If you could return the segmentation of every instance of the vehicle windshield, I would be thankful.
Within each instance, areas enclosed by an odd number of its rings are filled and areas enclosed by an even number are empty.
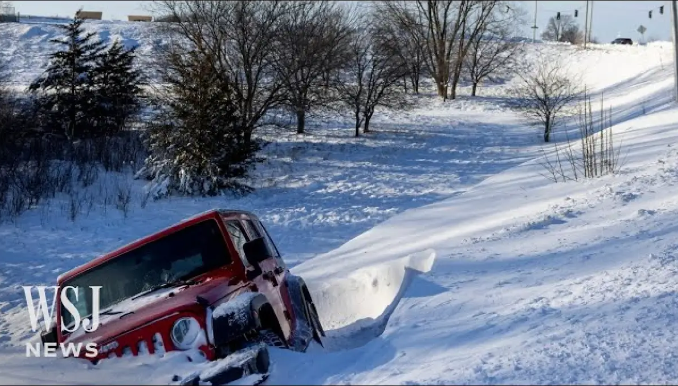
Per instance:
[[[100,290],[100,310],[104,311],[108,307],[141,293],[165,284],[191,278],[230,263],[231,259],[223,236],[215,220],[207,220],[185,228],[116,257],[63,283],[62,287],[73,286],[78,289],[78,300],[75,299],[75,291],[67,290],[68,299],[75,305],[81,319],[92,314],[92,292],[89,286],[103,286]],[[66,326],[73,324],[73,316],[61,305],[61,315]]]

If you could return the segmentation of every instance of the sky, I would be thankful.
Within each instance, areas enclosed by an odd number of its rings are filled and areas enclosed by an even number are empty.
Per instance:
[[[646,27],[645,38],[652,38],[662,40],[671,40],[670,1],[590,1],[589,11],[593,7],[592,26],[592,36],[603,42],[608,42],[617,37],[627,37],[637,41],[642,37],[636,30],[641,24]],[[149,7],[152,1],[13,1],[16,11],[25,14],[45,16],[71,16],[81,7],[86,10],[103,12],[103,19],[110,20],[126,20],[129,14],[150,14]],[[576,20],[583,29],[586,10],[586,1],[537,1],[537,36],[543,31],[550,17],[555,16],[557,12],[573,15],[576,8],[580,11]],[[535,11],[535,1],[517,1],[526,9],[528,21],[525,26],[525,36],[531,37]],[[658,13],[661,5],[665,6],[663,15]],[[652,9],[652,19],[648,19],[648,13]]]

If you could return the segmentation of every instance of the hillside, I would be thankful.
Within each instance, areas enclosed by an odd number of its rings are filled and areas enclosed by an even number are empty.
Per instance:
[[[507,84],[480,88],[480,98],[471,99],[463,86],[459,100],[443,102],[431,95],[421,95],[414,111],[381,111],[375,117],[375,134],[358,139],[351,138],[350,117],[315,118],[306,137],[270,131],[264,135],[273,143],[263,151],[268,160],[257,172],[262,184],[256,192],[243,198],[220,197],[207,199],[174,198],[140,205],[141,182],[131,180],[129,175],[105,175],[102,180],[131,184],[135,194],[132,210],[126,216],[97,202],[72,223],[63,213],[67,198],[59,197],[11,223],[0,223],[0,346],[0,383],[169,383],[172,374],[207,364],[188,363],[181,357],[106,360],[97,366],[58,359],[26,359],[19,343],[30,339],[20,285],[53,284],[56,275],[109,250],[213,206],[240,208],[260,213],[293,271],[307,278],[328,334],[325,348],[315,347],[305,354],[272,349],[274,368],[268,384],[668,383],[678,382],[678,370],[671,359],[678,345],[671,323],[678,316],[676,292],[678,199],[674,190],[678,181],[678,111],[672,101],[671,45],[661,43],[645,46],[619,47],[598,44],[586,52],[567,45],[534,44],[527,47],[530,58],[540,51],[565,60],[570,72],[581,74],[590,91],[605,94],[606,107],[611,105],[615,134],[623,144],[623,166],[620,174],[587,181],[554,183],[542,176],[541,149],[538,130],[507,107]],[[53,27],[28,25],[0,26],[0,40],[13,42],[0,53],[9,59],[18,84],[26,84],[45,65],[44,51]],[[93,22],[100,34],[134,40],[149,54],[159,42],[141,24]],[[554,136],[562,141],[564,130],[575,130],[570,123]]]
[[[56,24],[44,23],[25,23],[0,23],[0,57],[7,62],[8,69],[12,75],[12,81],[18,85],[28,85],[45,70],[49,61],[48,54],[56,46],[48,41],[60,35],[60,31]],[[88,21],[86,25],[87,32],[96,32],[101,40],[107,43],[119,39],[126,47],[138,46],[138,57],[137,66],[148,70],[154,50],[165,42],[154,30],[154,24],[129,22],[97,21]]]

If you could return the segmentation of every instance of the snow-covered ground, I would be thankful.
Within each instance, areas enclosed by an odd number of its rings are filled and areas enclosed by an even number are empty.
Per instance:
[[[53,284],[56,275],[95,256],[211,207],[243,208],[260,214],[295,273],[307,278],[328,333],[325,348],[313,347],[305,354],[272,349],[273,369],[267,384],[677,383],[678,336],[671,327],[678,314],[678,240],[678,198],[674,190],[678,181],[678,111],[672,101],[672,47],[667,44],[625,47],[601,45],[585,52],[569,46],[537,44],[527,48],[531,58],[540,50],[563,59],[573,74],[581,74],[590,91],[604,93],[607,106],[611,106],[616,139],[623,141],[623,166],[620,174],[587,181],[554,183],[542,176],[540,132],[507,107],[506,85],[480,88],[480,98],[468,98],[468,89],[462,87],[460,100],[444,102],[424,94],[412,111],[381,111],[375,118],[373,135],[353,139],[350,118],[314,119],[306,136],[269,132],[264,136],[274,142],[263,152],[269,160],[257,170],[261,187],[246,198],[172,199],[141,205],[141,181],[130,181],[127,175],[106,175],[104,183],[130,184],[136,196],[127,217],[111,206],[97,201],[72,222],[65,215],[66,198],[59,197],[0,227],[0,383],[169,383],[172,374],[210,365],[185,362],[183,355],[105,361],[97,366],[59,359],[25,359],[22,343],[31,337],[20,285]],[[10,58],[19,84],[27,84],[43,64],[46,40],[29,26],[0,27],[0,42],[15,37],[0,53]],[[143,51],[154,43],[142,26],[126,23],[99,23],[93,27],[141,42]]]

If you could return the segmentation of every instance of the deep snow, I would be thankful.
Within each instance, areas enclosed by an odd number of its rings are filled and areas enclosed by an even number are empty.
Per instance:
[[[445,102],[423,95],[412,112],[382,111],[374,120],[375,133],[357,140],[351,137],[350,118],[316,119],[305,137],[271,132],[272,145],[264,151],[269,160],[257,171],[264,182],[257,192],[244,198],[180,199],[152,202],[143,210],[137,202],[127,218],[100,204],[70,223],[61,212],[59,198],[48,206],[30,211],[15,222],[0,224],[0,341],[0,383],[169,383],[173,374],[211,365],[189,363],[176,352],[163,358],[117,359],[94,366],[73,360],[24,358],[21,342],[30,337],[20,284],[52,284],[57,274],[135,238],[212,207],[237,207],[260,213],[294,273],[304,277],[311,288],[328,335],[324,349],[314,345],[304,354],[272,349],[273,369],[267,384],[326,384],[615,383],[676,383],[678,374],[673,358],[678,348],[671,324],[676,317],[676,252],[678,200],[674,191],[678,178],[678,112],[672,102],[671,46],[666,44],[625,47],[602,45],[584,52],[570,46],[538,44],[528,47],[531,58],[539,49],[563,58],[572,74],[581,73],[590,91],[604,93],[607,105],[612,106],[615,136],[623,141],[624,163],[621,173],[594,180],[556,184],[541,176],[539,132],[507,107],[506,85],[481,88],[478,100],[463,96],[458,100]],[[35,53],[45,51],[44,38],[0,25],[0,36],[16,36],[9,54],[22,85],[43,64]],[[94,25],[102,31],[132,31],[138,42],[149,38],[138,25],[103,23]],[[133,182],[135,191],[141,191],[140,182]]]

